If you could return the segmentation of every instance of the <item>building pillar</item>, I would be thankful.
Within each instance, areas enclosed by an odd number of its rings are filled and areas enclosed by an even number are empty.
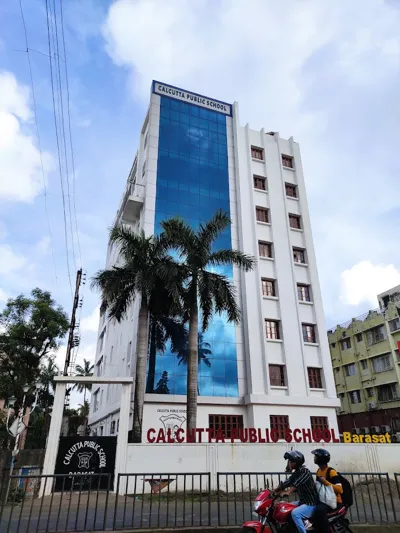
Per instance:
[[[119,429],[117,439],[114,484],[114,492],[118,491],[119,494],[125,494],[128,481],[128,479],[123,476],[118,484],[118,475],[126,472],[126,468],[128,444],[128,437],[130,416],[131,392],[132,385],[123,383],[122,388],[121,400],[119,418]]]
[[[62,423],[64,408],[66,390],[67,382],[56,382],[55,396],[50,426],[45,455],[43,470],[42,474],[44,475],[52,476],[54,473],[58,450],[59,441]],[[52,491],[53,482],[54,478],[48,477],[50,478],[42,478],[39,494],[39,497],[50,495]]]

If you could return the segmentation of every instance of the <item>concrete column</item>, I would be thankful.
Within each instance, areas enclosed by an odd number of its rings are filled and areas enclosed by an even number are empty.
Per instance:
[[[128,384],[123,383],[122,388],[121,401],[120,406],[119,427],[116,452],[114,490],[116,493],[118,481],[118,474],[126,472],[127,453],[128,445],[128,438],[130,414],[131,396],[131,390],[132,386],[129,382]],[[121,478],[118,490],[119,494],[125,494],[128,480],[124,478]]]
[[[64,407],[67,382],[56,382],[55,396],[46,450],[42,475],[53,475],[54,473],[57,455],[62,422]],[[43,478],[39,493],[39,497],[50,495],[52,491],[53,482],[53,478],[48,478],[47,482]]]

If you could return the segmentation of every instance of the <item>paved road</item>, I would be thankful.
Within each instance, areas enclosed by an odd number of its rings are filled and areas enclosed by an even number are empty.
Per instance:
[[[0,533],[53,533],[57,531],[80,532],[119,529],[154,528],[227,525],[240,526],[244,521],[252,518],[251,511],[252,501],[238,492],[236,500],[226,500],[221,497],[219,504],[215,495],[210,500],[207,495],[196,497],[195,501],[156,495],[143,497],[121,496],[117,497],[113,494],[102,492],[89,494],[69,493],[62,495],[58,494],[40,499],[27,499],[21,504],[5,507],[0,525]],[[399,509],[397,519],[400,520],[400,502],[397,497],[391,506],[391,501],[375,503],[358,495],[350,513],[350,520],[355,523],[388,523],[396,521],[393,509]]]

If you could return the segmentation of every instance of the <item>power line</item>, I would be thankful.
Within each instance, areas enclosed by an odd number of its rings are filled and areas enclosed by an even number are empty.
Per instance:
[[[49,9],[48,0],[46,0],[46,14],[47,24],[48,44],[49,56],[50,72],[52,95],[54,121],[55,125],[56,139],[58,157],[62,198],[64,225],[64,237],[66,248],[67,269],[71,295],[73,298],[72,282],[69,261],[68,235],[67,226],[67,222],[65,200],[63,177],[63,173],[59,140],[57,123],[55,98],[53,74],[50,28],[49,17]]]
[[[63,7],[63,0],[60,0],[60,6],[61,28],[62,32],[63,52],[64,57],[65,73],[67,93],[67,105],[68,121],[69,137],[71,157],[72,169],[72,175],[73,181],[72,186],[73,206],[75,222],[76,234],[80,262],[82,267],[82,259],[78,226],[77,220],[76,205],[76,185],[75,162],[72,138],[71,127],[70,105],[70,101],[69,84],[68,77],[67,56],[66,51],[64,30]]]
[[[70,229],[71,235],[72,251],[74,266],[76,270],[76,262],[74,238],[74,234],[72,226],[71,201],[70,196],[70,189],[69,174],[67,150],[65,130],[64,109],[62,79],[60,65],[60,57],[59,44],[58,29],[57,14],[55,0],[53,0],[54,20],[55,36],[56,48],[55,59],[58,75],[59,104],[61,115],[61,139],[63,147],[66,172],[66,178],[68,194],[67,199]]]
[[[24,32],[26,48],[26,52],[28,61],[32,94],[34,117],[38,142],[38,146],[40,157],[40,161],[43,181],[44,197],[45,210],[49,234],[55,278],[57,285],[58,281],[53,241],[48,209],[47,200],[47,190],[45,174],[44,170],[40,136],[38,124],[36,102],[31,61],[30,58],[27,32],[22,4],[22,0],[19,0],[20,9]]]

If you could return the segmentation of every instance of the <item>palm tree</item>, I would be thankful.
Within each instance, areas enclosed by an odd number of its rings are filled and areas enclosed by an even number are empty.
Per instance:
[[[164,352],[169,340],[171,343],[171,351],[174,353],[180,353],[180,347],[184,345],[187,332],[181,318],[179,317],[180,309],[174,307],[173,303],[163,281],[160,278],[151,296],[149,306],[150,310],[149,323],[148,355],[149,361],[146,388],[146,393],[153,393],[155,385],[156,357],[157,352]]]
[[[79,416],[81,419],[81,423],[84,427],[84,435],[87,435],[87,429],[88,419],[90,407],[88,400],[84,400],[83,404],[79,404],[77,412]]]
[[[107,270],[99,271],[93,279],[92,286],[101,289],[103,302],[107,305],[110,317],[114,318],[119,322],[125,317],[127,309],[136,297],[140,298],[140,304],[138,326],[138,335],[134,400],[133,437],[133,442],[141,442],[144,397],[146,382],[146,365],[148,341],[149,311],[151,311],[151,299],[160,283],[160,271],[162,264],[169,272],[173,271],[173,259],[167,253],[167,247],[162,237],[153,236],[147,238],[143,231],[139,234],[135,233],[130,229],[121,225],[113,228],[110,233],[110,242],[119,246],[119,258],[122,264]],[[173,301],[179,303],[179,283],[174,284],[172,277],[168,284],[168,290],[173,296]]]
[[[206,330],[214,312],[221,313],[226,312],[228,321],[237,323],[240,319],[240,312],[236,299],[236,293],[233,283],[224,275],[211,270],[215,267],[234,265],[247,272],[253,268],[255,259],[237,250],[225,249],[213,251],[213,246],[216,240],[231,223],[229,216],[220,210],[205,225],[201,224],[198,231],[193,230],[190,225],[178,217],[162,222],[165,238],[171,247],[177,250],[181,263],[174,266],[168,275],[166,267],[164,273],[167,289],[173,291],[176,283],[176,269],[182,271],[181,278],[186,280],[183,302],[185,313],[185,319],[189,321],[188,344],[187,384],[187,430],[192,431],[196,426],[197,413],[198,359],[198,331],[199,309],[201,313],[202,331]]]
[[[211,362],[208,356],[212,355],[211,344],[203,340],[204,335],[201,331],[198,334],[198,363],[199,367],[202,362],[208,367],[211,367]],[[187,365],[188,363],[188,345],[187,338],[184,348],[178,354],[178,366],[182,364]],[[197,392],[199,396],[199,386],[197,386]]]
[[[40,381],[43,387],[40,391],[39,399],[42,407],[46,408],[50,408],[53,403],[54,399],[54,392],[55,388],[54,383],[54,379],[59,373],[59,369],[54,360],[54,358],[49,357],[47,360],[47,364],[42,364],[40,367]]]
[[[167,371],[163,371],[162,376],[158,382],[155,392],[158,394],[169,394],[170,390],[168,386],[168,382],[169,380]]]
[[[93,376],[94,365],[85,359],[83,361],[83,366],[79,365],[75,367],[77,377],[88,377]],[[86,383],[77,383],[73,386],[73,390],[77,390],[80,393],[84,392],[84,404],[86,400],[86,392],[92,390],[92,384]]]

